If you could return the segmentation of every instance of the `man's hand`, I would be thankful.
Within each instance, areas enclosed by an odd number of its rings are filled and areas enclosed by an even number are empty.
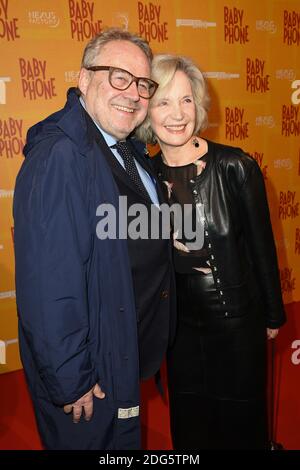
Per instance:
[[[84,412],[84,418],[87,422],[91,419],[93,412],[93,398],[94,396],[102,400],[105,396],[105,394],[97,383],[92,389],[80,398],[75,402],[71,404],[65,405],[63,409],[66,414],[73,412],[73,422],[78,423],[81,417],[82,413],[82,408]]]
[[[267,337],[268,339],[272,339],[276,338],[277,334],[278,336],[279,329],[273,329],[267,328]]]

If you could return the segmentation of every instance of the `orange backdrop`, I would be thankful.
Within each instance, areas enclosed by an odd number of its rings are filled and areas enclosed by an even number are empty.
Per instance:
[[[300,301],[300,138],[300,56],[300,0],[262,0],[258,3],[251,0],[162,0],[158,1],[84,0],[0,0],[0,246],[0,373],[15,370],[21,367],[18,351],[15,296],[12,205],[15,178],[22,162],[22,151],[28,127],[64,105],[67,87],[76,85],[83,47],[93,35],[108,26],[120,26],[139,33],[149,40],[154,52],[172,52],[191,56],[207,76],[212,102],[210,125],[204,136],[218,141],[241,147],[256,158],[265,176],[279,260],[284,302]],[[300,335],[300,321],[296,315],[286,327],[288,332],[284,360],[291,375],[296,377],[296,367],[300,361]]]

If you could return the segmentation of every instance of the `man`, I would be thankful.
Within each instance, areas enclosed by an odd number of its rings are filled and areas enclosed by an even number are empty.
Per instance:
[[[137,151],[138,145],[119,146],[118,141],[124,141],[145,118],[149,100],[158,86],[149,79],[152,54],[146,42],[126,31],[110,29],[93,39],[85,49],[79,79],[79,90],[70,89],[65,107],[30,129],[24,151],[26,159],[17,178],[14,203],[17,305],[19,317],[19,335],[21,356],[33,401],[39,429],[45,449],[135,449],[140,447],[139,425],[139,378],[149,378],[158,371],[169,341],[173,312],[173,282],[170,258],[170,242],[162,239],[137,239],[96,236],[102,204],[114,206],[117,222],[120,216],[119,196],[126,196],[129,207],[138,202],[149,208],[161,202],[161,194],[146,158]],[[127,162],[128,152],[135,154],[129,168]]]

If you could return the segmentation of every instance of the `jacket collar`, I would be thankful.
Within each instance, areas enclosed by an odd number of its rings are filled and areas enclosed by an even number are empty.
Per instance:
[[[85,111],[82,106],[79,100],[80,92],[77,88],[69,88],[67,96],[67,101],[65,106],[63,115],[56,124],[76,145],[81,153],[84,155],[90,150],[91,150],[93,142],[88,138],[87,127],[85,116]]]
[[[80,152],[84,155],[91,151],[96,140],[106,158],[110,160],[113,173],[120,178],[133,189],[136,190],[135,185],[130,181],[126,172],[113,156],[102,135],[96,127],[94,122],[85,110],[79,101],[80,91],[75,88],[69,88],[67,96],[67,100],[62,117],[58,120],[57,125],[76,145]],[[156,174],[151,164],[146,157],[140,154],[141,147],[139,143],[130,139],[132,150],[136,159],[140,164],[151,176],[156,184]],[[159,200],[163,201],[163,196],[159,185],[156,185]]]

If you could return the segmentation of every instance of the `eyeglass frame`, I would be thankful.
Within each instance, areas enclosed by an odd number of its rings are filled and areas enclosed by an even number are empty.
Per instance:
[[[137,77],[130,72],[125,69],[119,68],[121,67],[107,66],[100,66],[94,65],[96,66],[83,67],[87,70],[96,72],[97,71],[109,71],[109,77],[108,77],[110,85],[115,89],[119,90],[120,91],[124,91],[128,89],[134,81],[136,83],[139,96],[144,99],[151,99],[154,95],[159,85],[158,83],[151,79],[146,77]],[[119,70],[126,73],[131,76],[132,79],[128,85],[124,88],[119,88],[112,85],[111,80],[111,76],[114,70]],[[149,97],[141,96],[139,92],[138,84],[139,80],[145,80],[149,82],[150,82],[150,84],[154,85],[154,91]]]

